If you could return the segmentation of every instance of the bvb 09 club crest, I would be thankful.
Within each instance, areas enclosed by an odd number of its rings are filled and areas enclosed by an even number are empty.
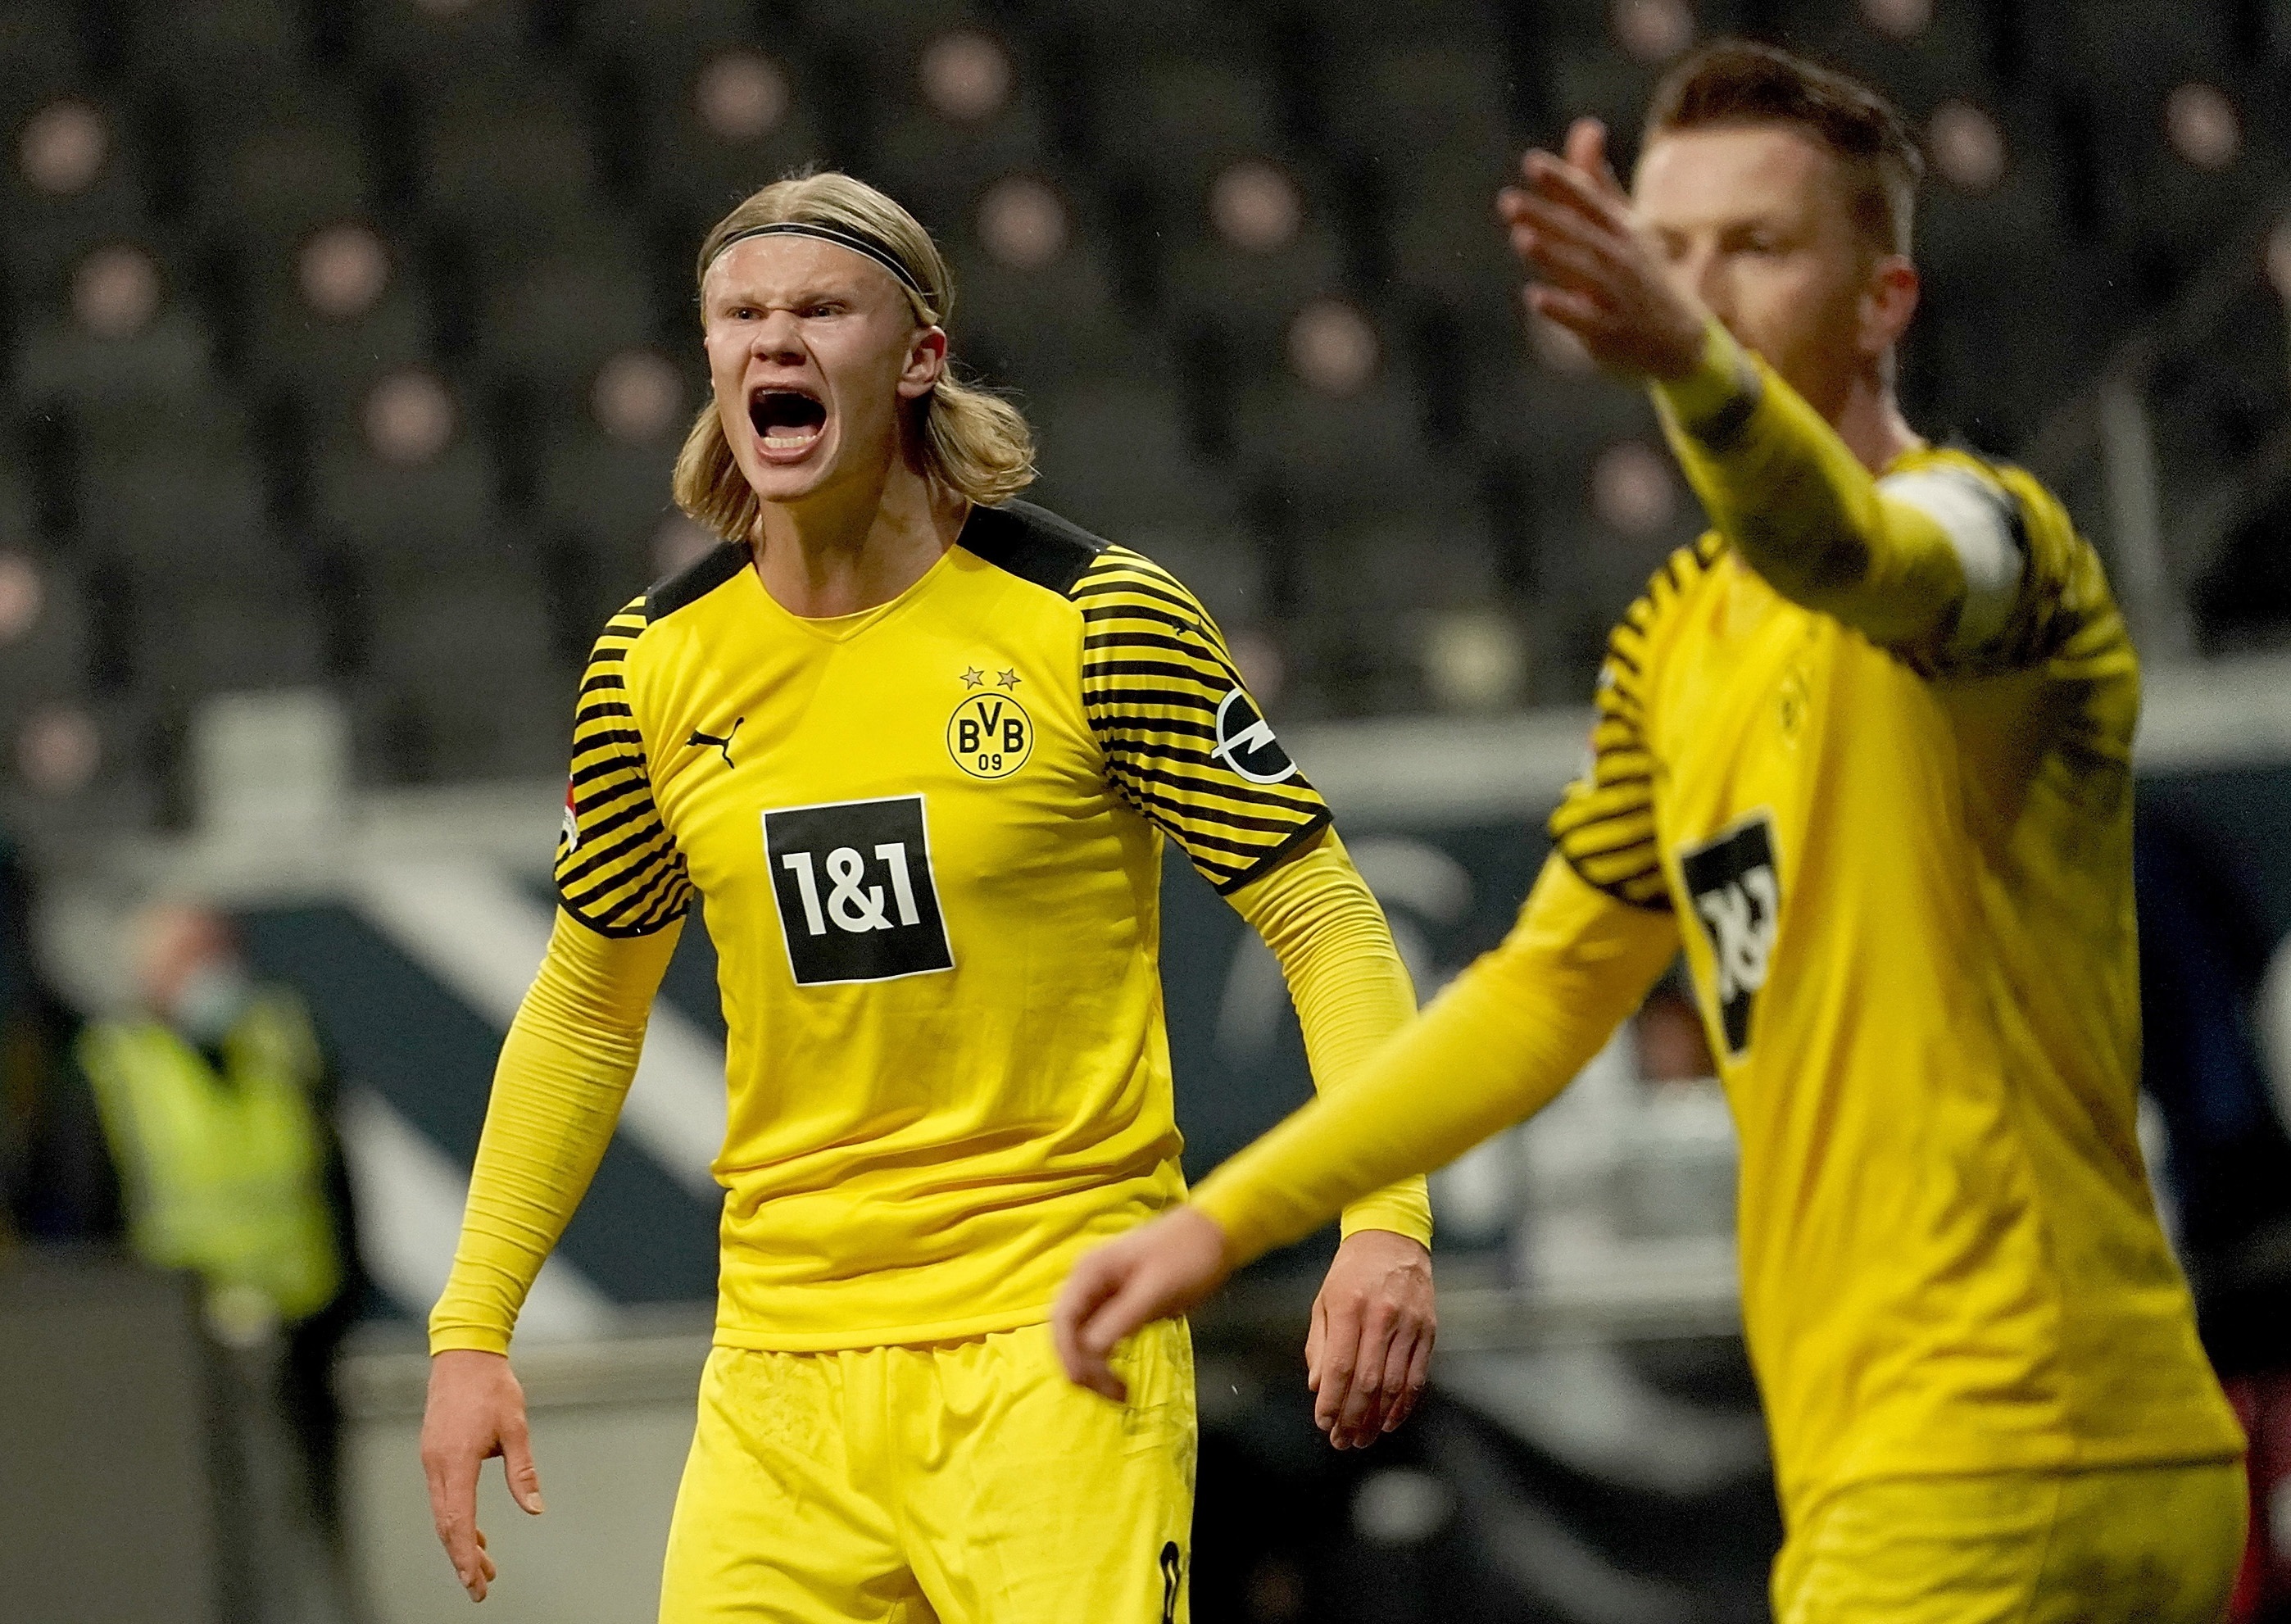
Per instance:
[[[956,764],[972,777],[989,780],[1005,777],[1017,771],[1029,759],[1035,735],[1031,718],[1015,698],[1006,692],[980,692],[965,698],[951,716],[946,731],[947,746]]]

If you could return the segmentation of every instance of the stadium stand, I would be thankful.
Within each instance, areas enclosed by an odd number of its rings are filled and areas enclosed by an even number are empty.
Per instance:
[[[663,561],[667,467],[703,388],[689,285],[696,241],[731,201],[792,165],[832,163],[880,181],[939,231],[958,268],[957,356],[1022,398],[1041,431],[1045,498],[1186,568],[1242,641],[1288,673],[1273,702],[1295,718],[1563,698],[1582,692],[1604,624],[1695,520],[1644,407],[1522,320],[1489,199],[1516,149],[1588,109],[1629,131],[1662,64],[1698,36],[1740,28],[1813,49],[1878,79],[1919,121],[1933,163],[1921,223],[1928,296],[1904,382],[1919,422],[1999,451],[2027,452],[2114,366],[2142,381],[2166,513],[2209,515],[2169,562],[2202,647],[2278,640],[2291,623],[2291,576],[2276,559],[2291,389],[2283,332],[2291,237],[2272,285],[2258,243],[2291,192],[2291,118],[2276,95],[2291,40],[2281,6],[1821,0],[1421,4],[1403,32],[1363,0],[1214,6],[1197,0],[19,0],[1,11],[0,562],[36,581],[37,614],[0,624],[8,804],[28,817],[136,825],[174,804],[147,749],[211,692],[318,680],[350,702],[362,773],[375,783],[546,770],[590,631]],[[2199,365],[2126,354],[2214,277]],[[1470,695],[1437,679],[1455,626],[1515,646]]]

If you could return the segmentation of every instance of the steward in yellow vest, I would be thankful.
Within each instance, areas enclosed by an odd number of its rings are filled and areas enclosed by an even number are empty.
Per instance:
[[[92,1023],[76,1046],[119,1170],[131,1246],[154,1266],[195,1270],[206,1282],[211,1318],[222,1333],[304,1321],[334,1301],[343,1283],[343,1266],[326,1193],[327,1144],[313,1099],[323,1076],[323,1059],[308,1015],[291,991],[246,988],[213,1042],[201,1047],[151,1015]]]

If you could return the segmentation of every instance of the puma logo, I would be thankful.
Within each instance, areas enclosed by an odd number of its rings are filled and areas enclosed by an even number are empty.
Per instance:
[[[687,742],[687,747],[711,746],[719,749],[727,768],[736,766],[731,751],[732,744],[745,717],[736,718],[729,733],[720,737],[695,729]]]
[[[1164,1586],[1164,1597],[1162,1618],[1163,1624],[1174,1624],[1178,1600],[1183,1559],[1179,1546],[1174,1541],[1169,1541],[1163,1547],[1160,1554],[1160,1563]]]

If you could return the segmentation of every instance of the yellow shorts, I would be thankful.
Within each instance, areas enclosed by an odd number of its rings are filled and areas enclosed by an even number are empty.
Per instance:
[[[2247,1500],[2243,1465],[2230,1462],[2105,1469],[2062,1474],[2025,1473],[1872,1481],[1846,1487],[1823,1499],[1788,1537],[1772,1578],[1777,1624],[2219,1624],[2244,1548]]]
[[[1189,1335],[1182,1323],[1161,1322],[1129,1339],[1113,1361],[1130,1394],[1119,1406],[1066,1381],[1043,1324],[951,1344],[802,1354],[714,1348],[703,1374],[697,1427],[673,1514],[663,1575],[661,1624],[820,1624],[848,1620],[953,1624],[1176,1624],[1186,1618],[1196,1440],[1194,1379]]]

